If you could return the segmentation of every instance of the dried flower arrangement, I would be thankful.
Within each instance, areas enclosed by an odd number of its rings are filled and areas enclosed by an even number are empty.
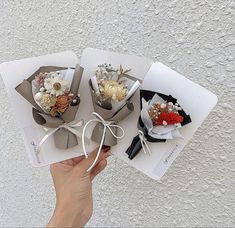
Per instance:
[[[126,151],[128,155],[129,159],[133,159],[139,152],[142,148],[145,153],[151,154],[151,151],[148,145],[148,142],[155,143],[161,142],[162,143],[167,141],[171,139],[182,138],[182,136],[179,129],[185,125],[190,123],[191,121],[190,115],[187,115],[175,98],[170,95],[163,94],[152,91],[144,90],[140,90],[141,108],[141,114],[137,126],[138,126],[139,134],[134,137],[131,144]]]
[[[178,138],[182,137],[178,129],[182,127],[181,125],[183,122],[185,117],[182,115],[183,111],[180,105],[173,99],[171,101],[162,99],[156,92],[153,97],[147,101],[142,97],[142,103],[141,118],[144,124],[147,129],[148,134],[152,137],[156,139],[169,139]],[[142,90],[141,93],[145,93]]]
[[[23,80],[15,89],[21,95],[32,105],[32,116],[35,122],[40,125],[46,130],[46,134],[39,143],[37,147],[37,157],[40,152],[41,148],[45,141],[52,135],[54,136],[54,141],[56,148],[63,149],[71,148],[78,145],[78,137],[80,137],[80,132],[74,129],[77,125],[82,126],[82,121],[75,120],[76,115],[80,102],[80,97],[78,93],[79,88],[83,72],[83,69],[78,63],[75,68],[71,67],[47,66],[42,66],[28,78]]]
[[[167,125],[177,125],[182,122],[183,122],[183,118],[179,113],[178,111],[183,109],[178,105],[178,103],[173,104],[172,102],[160,102],[152,105],[151,106],[148,110],[148,113],[152,121],[153,125],[153,126],[162,125],[166,126]]]
[[[92,140],[98,143],[102,146],[103,145],[113,146],[117,144],[117,139],[123,138],[124,131],[117,123],[127,117],[130,113],[134,111],[134,106],[131,100],[134,94],[140,86],[140,81],[136,78],[128,74],[132,70],[124,70],[121,65],[118,69],[114,69],[111,64],[104,63],[97,66],[97,69],[94,70],[94,75],[92,75],[89,81],[89,86],[91,93],[94,110],[93,114],[96,119],[92,119],[86,123],[83,131],[83,135],[85,135],[85,131],[87,127],[91,122],[96,121],[97,123],[93,129],[91,137]],[[121,129],[123,134],[120,136],[117,135],[117,129]],[[82,146],[85,152],[85,145]]]
[[[92,140],[100,144],[95,161],[94,162],[89,169],[93,167],[95,163],[98,158],[101,151],[102,145],[113,146],[117,144],[117,139],[120,139],[124,137],[124,129],[117,123],[122,120],[128,116],[134,110],[134,106],[131,100],[134,94],[140,86],[140,83],[138,79],[134,77],[129,75],[130,70],[124,70],[120,64],[120,69],[114,69],[111,64],[104,64],[98,65],[98,67],[89,81],[89,86],[91,93],[94,110],[93,115],[95,118],[90,120],[85,124],[82,135],[82,139],[84,138],[86,130],[90,123],[97,122],[92,132],[91,137]],[[82,141],[83,150],[86,152],[84,140]],[[120,136],[117,131],[118,129],[122,132]]]
[[[131,70],[124,70],[121,65],[119,69],[115,70],[111,65],[112,64],[108,64],[104,63],[106,64],[98,65],[98,69],[95,72],[96,79],[93,76],[92,80],[93,86],[100,101],[107,101],[111,102],[113,101],[120,102],[124,100],[128,94],[129,89],[127,84],[125,84],[127,78],[122,78],[129,75],[126,74]]]
[[[34,98],[37,103],[43,110],[45,112],[49,114],[53,117],[60,117],[65,111],[67,109],[73,98],[73,94],[69,92],[69,81],[64,79],[62,74],[59,70],[54,72],[44,73],[41,72],[37,75],[36,75],[34,80],[32,81]]]

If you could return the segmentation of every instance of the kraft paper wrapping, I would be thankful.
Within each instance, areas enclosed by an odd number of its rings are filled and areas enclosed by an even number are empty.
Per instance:
[[[61,118],[53,117],[45,113],[36,103],[33,96],[32,91],[32,81],[34,80],[35,76],[42,72],[42,73],[63,70],[68,69],[68,67],[46,66],[42,66],[32,75],[27,79],[26,79],[20,84],[15,88],[17,92],[23,96],[27,101],[33,105],[32,112],[33,117],[36,123],[44,127],[49,128],[56,128],[64,123],[68,123],[74,120],[79,106],[79,103],[73,106],[71,104],[67,109],[62,115]],[[54,142],[56,147],[60,149],[66,149],[74,147],[78,144],[77,136],[71,132],[63,128],[59,128],[54,134]],[[74,98],[76,98],[81,80],[83,69],[78,63],[75,68],[74,74],[70,90],[70,92],[74,94]]]
[[[102,104],[102,108],[97,102],[97,96],[94,91],[92,87],[91,80],[89,82],[89,86],[91,93],[94,110],[96,112],[103,117],[104,120],[116,123],[122,120],[134,110],[134,106],[131,102],[131,97],[127,102],[120,110],[115,113],[114,114],[112,110],[112,106],[110,103],[104,104]],[[91,137],[92,140],[100,144],[102,136],[104,128],[103,124],[101,123],[97,123],[93,130]],[[113,146],[117,144],[117,139],[112,135],[110,131],[106,131],[105,136],[104,143],[102,144],[109,146]],[[111,127],[112,130],[114,134],[117,134],[117,128],[115,127]]]

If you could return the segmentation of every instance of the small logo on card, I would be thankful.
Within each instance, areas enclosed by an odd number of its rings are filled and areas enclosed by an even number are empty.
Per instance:
[[[37,162],[40,163],[41,163],[39,159],[38,153],[39,155],[38,147],[34,141],[31,141],[30,144],[33,148],[34,153],[36,156]]]
[[[34,148],[35,152],[37,152],[37,146],[34,141],[30,141],[32,142],[30,143]]]
[[[168,156],[165,158],[164,163],[166,166],[168,164],[176,149],[177,149],[178,145],[175,145],[172,149]]]

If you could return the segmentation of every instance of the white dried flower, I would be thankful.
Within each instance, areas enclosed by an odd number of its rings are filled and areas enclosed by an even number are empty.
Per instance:
[[[48,94],[44,93],[43,95],[42,93],[42,97],[40,101],[41,105],[48,111],[49,111],[51,107],[55,105],[56,101],[56,98],[51,96],[52,95]]]
[[[183,109],[181,107],[177,107],[178,112],[179,111]]]
[[[47,92],[48,93],[55,96],[63,95],[64,93],[68,88],[68,81],[63,79],[62,77],[57,75],[58,74],[52,74],[50,78],[45,79],[44,85]]]
[[[37,92],[39,93],[36,93],[34,97],[37,102],[38,100],[38,102],[42,99],[43,93],[41,92]]]
[[[110,99],[120,101],[122,101],[125,97],[127,93],[127,89],[126,89],[125,85],[119,83],[113,80],[109,80],[105,81],[101,81],[103,82],[99,85],[99,90],[102,95],[103,95],[104,99]]]
[[[42,86],[39,90],[41,91],[39,92],[44,92],[45,90],[44,86],[43,88]]]
[[[167,123],[164,119],[162,123],[165,127],[167,124]]]

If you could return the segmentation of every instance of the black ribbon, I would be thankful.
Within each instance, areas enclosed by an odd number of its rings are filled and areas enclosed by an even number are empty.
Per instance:
[[[147,101],[151,100],[156,93],[159,97],[161,97],[164,101],[168,102],[172,102],[173,104],[178,103],[176,99],[170,95],[166,95],[164,94],[146,90],[140,90],[140,106],[142,110],[142,98],[143,98]],[[134,137],[131,144],[126,151],[126,152],[131,160],[138,154],[142,147],[142,144],[141,144],[139,135],[138,135]],[[148,133],[147,129],[144,125],[143,121],[142,120],[140,116],[137,125],[138,129],[142,131],[144,134],[147,140],[147,141],[156,143],[159,142],[164,142],[167,140],[165,139],[158,139],[151,137]],[[189,114],[188,116],[183,109],[179,111],[179,113],[183,118],[183,122],[180,124],[183,126],[192,122],[192,121]]]

